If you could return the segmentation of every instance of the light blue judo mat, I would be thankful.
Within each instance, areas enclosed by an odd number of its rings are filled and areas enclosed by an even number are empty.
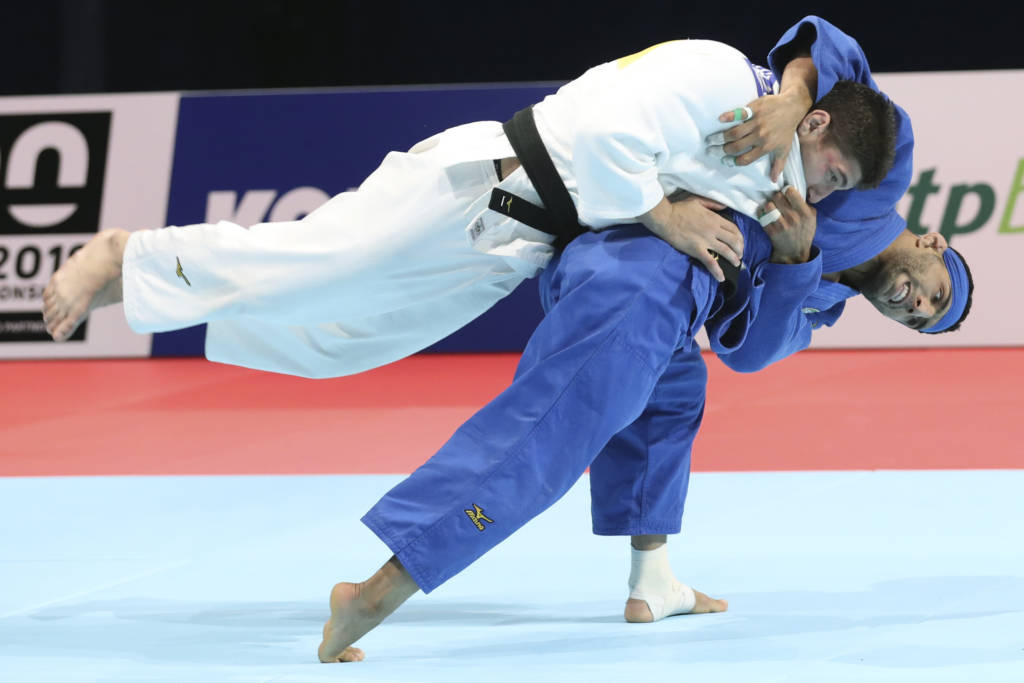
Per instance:
[[[359,643],[368,656],[362,663],[325,665],[315,661],[329,590],[339,580],[365,579],[389,556],[384,546],[356,520],[398,476],[281,476],[0,478],[0,681],[6,683],[96,681],[527,681],[695,681],[705,682],[1024,681],[1024,470],[752,473],[695,473],[681,536],[670,539],[670,557],[680,579],[731,604],[724,614],[674,617],[654,624],[627,624],[621,618],[629,566],[628,539],[591,536],[586,477],[555,506],[429,597],[419,594]]]

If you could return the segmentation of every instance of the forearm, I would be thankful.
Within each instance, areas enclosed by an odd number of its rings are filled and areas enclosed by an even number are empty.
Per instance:
[[[664,237],[671,213],[671,204],[667,198],[663,197],[651,210],[637,217],[637,220],[653,233],[659,236]]]
[[[812,59],[809,51],[805,50],[795,55],[786,65],[782,76],[779,95],[791,101],[804,112],[808,111],[814,103],[817,90],[817,69]]]
[[[777,76],[784,77],[791,63],[803,57],[811,57],[816,71],[816,85],[811,91],[812,99],[816,100],[831,90],[837,80],[852,80],[863,83],[875,88],[864,54],[857,41],[820,17],[805,17],[787,31],[769,54],[769,65]]]
[[[807,245],[799,244],[787,245],[786,249],[779,246],[775,247],[770,258],[770,262],[774,264],[787,265],[797,265],[807,263],[812,260],[812,247],[810,243],[805,244]]]

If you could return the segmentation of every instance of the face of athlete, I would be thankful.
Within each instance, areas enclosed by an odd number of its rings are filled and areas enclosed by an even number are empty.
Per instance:
[[[915,330],[928,328],[938,322],[946,313],[951,303],[950,276],[941,256],[948,246],[946,241],[939,233],[929,233],[920,237],[906,230],[897,240],[878,257],[878,268],[861,285],[861,292],[877,310],[887,317]]]
[[[862,176],[859,162],[844,156],[835,145],[828,142],[825,135],[831,116],[823,110],[814,110],[805,117],[797,129],[800,142],[802,160],[808,189],[807,200],[812,204],[819,202],[833,192],[852,189],[860,182]]]

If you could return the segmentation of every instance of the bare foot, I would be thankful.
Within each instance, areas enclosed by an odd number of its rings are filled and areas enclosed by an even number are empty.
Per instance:
[[[43,316],[47,331],[57,341],[66,341],[93,308],[120,302],[122,298],[121,271],[124,250],[130,233],[124,230],[113,229],[101,231],[79,250],[53,275],[43,293]]]
[[[632,623],[649,623],[654,621],[652,613],[646,601],[633,598],[628,598],[625,608],[624,615],[626,621]],[[696,601],[694,608],[687,614],[697,614],[723,612],[728,609],[728,601],[721,599],[714,599],[698,591],[694,590]]]
[[[321,662],[345,662],[362,661],[365,655],[362,650],[350,646],[375,627],[417,591],[418,587],[397,558],[393,557],[369,579],[362,583],[338,583],[333,587],[330,597],[331,614],[323,629],[323,639],[318,649],[318,657]]]
[[[362,661],[365,656],[363,650],[349,646],[369,630],[372,626],[357,634],[353,632],[350,622],[358,622],[356,604],[359,592],[359,585],[351,583],[337,583],[331,591],[330,602],[331,615],[323,629],[323,639],[318,649],[318,657],[321,662],[347,662]]]

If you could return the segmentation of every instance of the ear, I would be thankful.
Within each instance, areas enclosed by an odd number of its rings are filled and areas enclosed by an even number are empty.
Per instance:
[[[936,232],[930,232],[918,237],[919,245],[933,250],[940,255],[948,248],[948,243],[944,237],[944,236]]]
[[[824,110],[816,109],[808,113],[803,119],[798,127],[798,132],[804,135],[813,134],[819,136],[823,135],[831,120],[830,114]]]

